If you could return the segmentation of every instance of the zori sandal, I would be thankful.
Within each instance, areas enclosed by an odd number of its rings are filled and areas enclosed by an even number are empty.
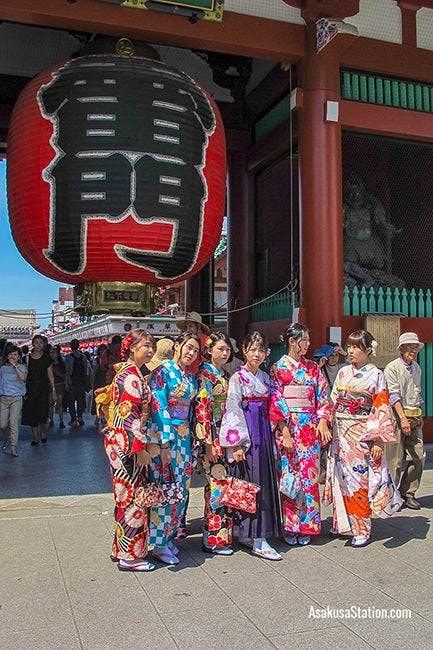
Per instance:
[[[130,562],[123,560],[119,560],[117,566],[120,571],[143,572],[147,572],[151,571],[155,569],[155,565],[147,561],[143,560],[139,560]]]

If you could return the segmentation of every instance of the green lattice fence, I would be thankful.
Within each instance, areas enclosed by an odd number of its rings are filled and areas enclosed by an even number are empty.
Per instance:
[[[344,290],[344,315],[351,316],[360,316],[367,312],[372,313],[399,314],[409,317],[428,318],[433,318],[433,310],[431,290],[399,289],[357,287],[350,288],[346,286]],[[426,416],[433,416],[433,343],[427,343],[417,357],[422,370],[422,392],[425,402],[424,409]]]
[[[262,302],[256,301],[251,310],[251,318],[252,322],[272,320],[285,319],[290,320],[292,315],[291,296],[291,292],[287,291],[284,291]]]

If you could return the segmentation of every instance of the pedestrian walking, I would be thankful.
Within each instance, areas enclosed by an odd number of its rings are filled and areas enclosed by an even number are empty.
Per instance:
[[[16,346],[9,346],[6,356],[2,361],[0,368],[0,427],[5,437],[3,445],[3,450],[5,450],[10,446],[12,457],[18,457],[17,448],[19,433],[19,425],[21,418],[22,404],[26,389],[27,367],[19,361],[20,349]]]
[[[101,354],[100,365],[101,370],[105,371],[105,377],[107,385],[111,383],[116,373],[115,366],[117,364],[122,360],[121,355],[121,351],[122,337],[119,335],[114,335],[106,350]]]
[[[95,357],[93,361],[92,373],[93,377],[92,386],[92,393],[91,414],[95,416],[94,424],[98,428],[100,424],[100,420],[97,414],[94,396],[96,390],[107,385],[106,370],[102,367],[101,362],[102,355],[107,350],[107,345],[103,344],[100,344],[97,349]]]
[[[423,419],[421,388],[421,369],[416,359],[424,344],[420,342],[417,333],[407,332],[400,335],[398,350],[400,355],[385,367],[384,371],[387,382],[396,425],[396,441],[387,443],[385,448],[387,461],[391,475],[405,502],[406,507],[417,510],[421,507],[415,496],[420,484],[425,461],[425,452],[423,446],[423,435],[422,431]]]
[[[54,377],[52,369],[52,360],[47,351],[47,342],[46,338],[40,335],[35,335],[32,340],[32,350],[29,355],[28,364],[28,372],[26,382],[26,393],[23,406],[22,424],[31,426],[32,430],[32,437],[31,446],[36,446],[40,442],[47,443],[47,424],[49,412],[50,390],[52,394],[52,399],[56,401]]]
[[[51,348],[50,353],[49,353],[52,360],[52,368],[54,380],[56,400],[54,401],[51,395],[49,413],[49,422],[50,426],[54,426],[54,412],[57,411],[59,418],[59,428],[61,429],[65,428],[64,419],[65,382],[66,380],[66,368],[65,363],[61,354],[59,345]]]
[[[65,362],[66,364],[66,371],[65,390],[67,395],[68,407],[70,418],[69,425],[75,428],[84,425],[83,415],[86,409],[86,394],[91,388],[90,380],[91,370],[89,362],[87,358],[79,349],[79,342],[76,338],[70,341],[71,353],[67,355]]]

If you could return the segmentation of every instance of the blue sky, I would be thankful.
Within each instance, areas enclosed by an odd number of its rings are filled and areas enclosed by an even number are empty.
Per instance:
[[[7,210],[6,189],[6,163],[3,159],[0,163],[0,239],[1,243],[0,268],[0,309],[27,309],[34,308],[40,314],[51,311],[51,301],[57,298],[58,290],[61,284],[47,278],[36,271],[26,262],[19,252],[13,240],[10,229]],[[37,321],[46,326],[50,319],[39,318]]]

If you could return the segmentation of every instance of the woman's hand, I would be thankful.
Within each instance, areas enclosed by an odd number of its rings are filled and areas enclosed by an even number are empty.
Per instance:
[[[164,465],[168,465],[171,463],[172,459],[172,454],[171,449],[167,447],[168,448],[161,448],[160,452],[160,456],[162,464]]]
[[[285,434],[283,431],[282,442],[282,447],[289,452],[293,452],[294,450],[294,445],[292,437],[287,427],[287,431]]]
[[[140,465],[149,465],[151,462],[151,455],[144,449],[141,450],[137,452],[136,451],[136,455],[137,463]]]
[[[327,421],[323,419],[319,420],[318,429],[322,444],[325,445],[329,443],[332,439],[332,434],[328,427]]]
[[[326,357],[321,357],[318,363],[318,365],[320,369],[325,366],[328,361],[328,358]]]
[[[219,457],[218,449],[217,448],[214,444],[210,443],[206,443],[205,446],[205,460],[209,462],[217,462]]]
[[[236,462],[241,462],[245,460],[245,455],[244,450],[240,447],[235,447],[233,451],[233,460]]]
[[[381,441],[375,441],[372,446],[371,449],[371,456],[374,461],[380,461],[381,458],[383,453],[384,445]]]

